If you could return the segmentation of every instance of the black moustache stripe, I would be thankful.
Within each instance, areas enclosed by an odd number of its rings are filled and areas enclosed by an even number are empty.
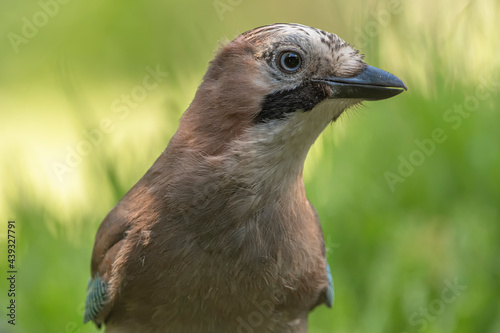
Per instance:
[[[306,112],[311,110],[320,102],[327,98],[328,95],[322,83],[308,81],[303,83],[295,89],[275,92],[266,96],[262,104],[261,110],[254,119],[254,123],[261,123],[276,119],[281,119],[285,118],[287,114],[294,112],[301,111]]]

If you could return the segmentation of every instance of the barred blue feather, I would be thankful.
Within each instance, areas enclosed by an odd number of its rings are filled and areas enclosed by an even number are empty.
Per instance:
[[[88,283],[87,290],[87,295],[85,305],[84,319],[84,323],[92,320],[96,318],[96,317],[103,308],[107,297],[107,285],[97,274],[94,278],[90,278]]]
[[[327,299],[327,303],[326,303],[328,307],[332,307],[334,300],[334,290],[333,279],[331,273],[330,267],[329,267],[328,263],[326,263],[326,267],[328,282],[328,289],[326,295]]]

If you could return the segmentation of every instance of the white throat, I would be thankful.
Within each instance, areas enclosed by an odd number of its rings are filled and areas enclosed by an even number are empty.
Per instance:
[[[305,159],[311,146],[328,124],[339,116],[346,109],[360,102],[359,100],[348,99],[326,100],[320,103],[313,109],[307,112],[298,111],[288,115],[286,119],[273,120],[269,122],[255,125],[237,140],[233,142],[230,152],[231,156],[227,170],[235,177],[248,184],[259,184],[265,188],[260,190],[284,192],[288,190],[291,184],[301,175]]]

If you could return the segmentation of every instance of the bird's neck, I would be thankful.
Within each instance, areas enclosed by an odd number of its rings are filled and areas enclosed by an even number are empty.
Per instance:
[[[187,140],[196,136],[196,132],[184,131],[176,134],[158,163],[149,172],[154,179],[150,181],[171,210],[172,219],[180,222],[200,239],[218,248],[245,248],[244,243],[255,237],[261,237],[263,243],[274,244],[265,237],[278,237],[278,239],[288,239],[282,233],[300,232],[308,221],[316,219],[305,195],[302,173],[304,162],[311,146],[323,130],[340,111],[335,108],[325,106],[316,108],[308,112],[297,111],[286,118],[249,126],[230,141],[220,153],[212,154],[204,150],[205,145],[198,145],[196,140]],[[270,249],[255,249],[264,253],[272,253]],[[216,242],[223,234],[226,241]],[[191,126],[196,129],[202,126]]]
[[[238,139],[233,141],[225,156],[225,172],[256,189],[261,193],[272,193],[276,195],[285,194],[295,190],[302,190],[302,174],[304,163],[310,148],[320,134],[336,115],[336,109],[325,107],[306,112],[298,111],[289,115],[287,119],[280,119],[256,125],[246,130]]]
[[[150,171],[148,184],[169,209],[168,223],[184,233],[184,240],[191,239],[196,246],[217,256],[232,258],[237,253],[241,254],[236,258],[246,258],[243,264],[251,266],[255,258],[276,258],[283,270],[298,266],[297,262],[307,262],[306,257],[311,256],[307,245],[311,237],[320,237],[316,216],[306,197],[302,175],[303,165],[309,149],[321,132],[333,118],[333,111],[320,109],[316,114],[297,112],[284,119],[253,126],[230,142],[222,154],[211,155],[185,142],[183,135],[173,138],[164,154]],[[261,264],[257,262],[255,266],[258,270]]]

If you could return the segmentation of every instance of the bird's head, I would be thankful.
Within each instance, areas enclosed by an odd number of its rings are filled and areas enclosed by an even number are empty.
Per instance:
[[[242,34],[221,48],[210,65],[192,104],[184,115],[177,135],[185,148],[202,151],[205,155],[220,156],[237,156],[241,159],[260,163],[271,168],[282,168],[286,161],[301,168],[310,146],[329,123],[336,120],[345,110],[365,100],[378,100],[392,97],[407,89],[404,83],[394,75],[379,69],[366,65],[358,51],[334,34],[299,24],[274,24],[253,29]]]
[[[261,109],[255,118],[256,122],[264,122],[276,119],[286,118],[290,113],[310,111],[324,101],[329,101],[330,108],[336,110],[331,120],[336,120],[345,109],[364,100],[379,100],[394,96],[402,92],[406,88],[403,82],[393,75],[377,68],[366,65],[358,51],[334,34],[313,28],[296,24],[276,24],[255,29],[245,33],[241,36],[256,46],[257,50],[255,56],[263,65],[263,72],[268,78],[272,91],[264,97]]]

